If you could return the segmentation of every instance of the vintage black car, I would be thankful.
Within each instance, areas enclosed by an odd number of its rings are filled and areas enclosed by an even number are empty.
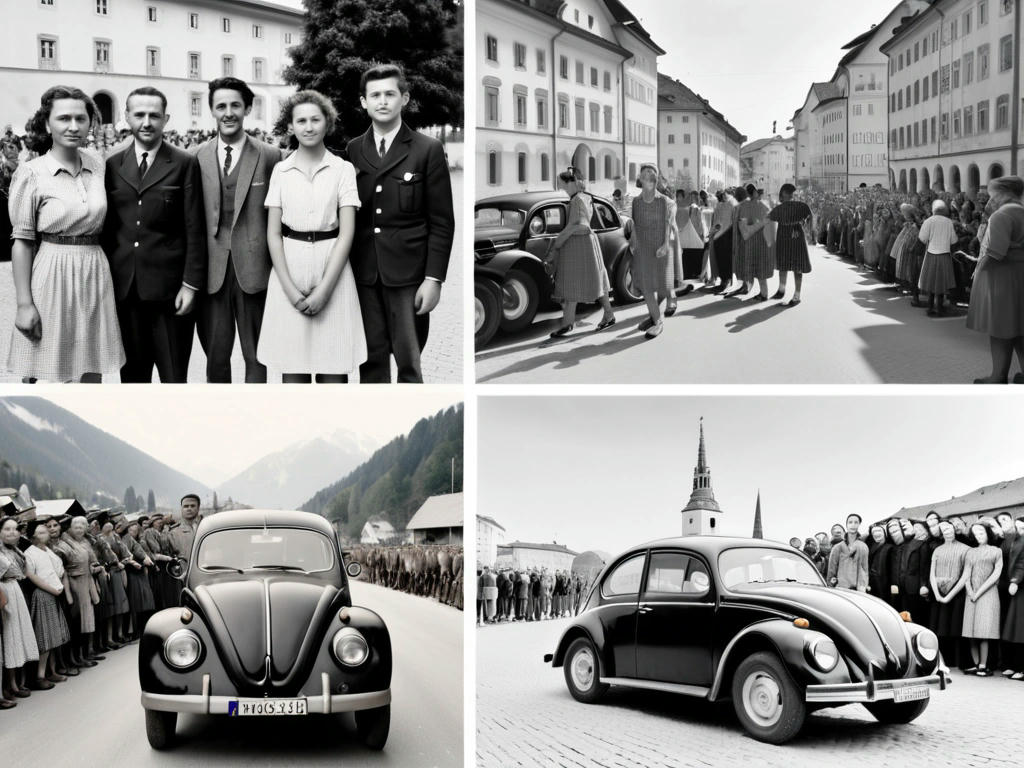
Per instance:
[[[934,633],[869,594],[827,587],[812,562],[796,549],[769,541],[708,536],[695,536],[655,541],[632,548],[609,563],[597,579],[582,610],[544,661],[563,668],[571,696],[582,702],[596,703],[612,684],[679,693],[713,701],[731,698],[739,721],[755,739],[778,744],[795,737],[811,710],[861,702],[875,718],[886,723],[908,723],[925,711],[932,688],[944,690],[951,681]]]
[[[203,520],[198,528],[184,580],[183,607],[165,609],[153,615],[146,624],[140,645],[139,671],[148,740],[153,748],[164,749],[174,740],[177,713],[247,716],[354,714],[358,738],[370,748],[382,749],[389,733],[392,660],[390,637],[382,618],[367,608],[353,606],[347,577],[359,575],[358,563],[345,564],[334,529],[323,517],[305,512],[245,510],[220,512]]]
[[[474,246],[475,256],[476,346],[485,345],[498,330],[510,333],[524,329],[532,323],[538,309],[550,303],[553,285],[545,270],[541,259],[549,243],[566,225],[569,198],[563,190],[509,194],[487,198],[476,202]],[[634,303],[642,298],[632,286],[629,235],[630,219],[621,217],[609,200],[595,196],[591,224],[600,242],[615,301],[620,304]]]

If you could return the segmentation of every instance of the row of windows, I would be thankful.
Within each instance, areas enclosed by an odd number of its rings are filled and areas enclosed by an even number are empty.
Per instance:
[[[607,70],[600,72],[597,67],[589,67],[589,85],[595,88],[603,87],[605,91],[612,91],[612,79],[611,72]],[[526,71],[528,54],[527,45],[517,42],[513,42],[513,62],[515,69]],[[499,49],[497,36],[485,35],[485,59],[495,64],[499,63]],[[536,74],[546,74],[546,52],[538,47],[535,51]],[[577,83],[586,84],[587,68],[584,61],[576,59],[575,64],[575,78]],[[559,77],[564,80],[569,80],[570,59],[562,54],[559,58]]]
[[[835,110],[830,112],[823,116],[822,120],[823,124],[828,124],[842,119],[842,110]]]
[[[656,132],[654,127],[628,119],[627,124],[627,139],[628,143],[641,145],[654,146],[656,141]]]
[[[826,144],[845,143],[845,133],[837,133],[835,134],[830,134],[825,136],[823,143]]]
[[[500,185],[502,181],[502,152],[491,148],[487,153],[487,185]],[[528,153],[520,151],[516,153],[516,181],[520,184],[530,184],[529,161]],[[602,169],[604,173],[603,179],[613,179],[621,175],[618,158],[606,153],[603,158]],[[538,175],[540,181],[547,182],[551,180],[551,165],[548,153],[541,153],[538,159]],[[590,156],[587,163],[587,181],[593,182],[598,180],[597,174],[598,166],[597,158]]]
[[[680,121],[685,124],[689,122],[689,115],[682,115]],[[670,125],[673,121],[673,115],[666,115],[666,123]]]
[[[955,110],[951,114],[945,113],[940,116],[938,122],[938,135],[936,131],[936,118],[925,119],[910,125],[891,130],[890,141],[893,148],[903,148],[907,146],[920,146],[936,139],[946,140],[950,138],[950,123],[952,123],[952,138],[989,133],[989,99],[974,105]],[[1009,95],[1001,95],[996,101],[994,130],[1006,130],[1009,126]]]
[[[39,36],[39,58],[38,65],[40,69],[53,70],[59,69],[59,38],[52,36]],[[94,72],[111,72],[112,44],[110,40],[94,39]],[[159,47],[147,47],[145,54],[146,75],[151,76],[161,76],[161,52]],[[201,54],[197,52],[187,52],[188,78],[193,79],[202,79]],[[266,82],[266,59],[252,58],[251,63],[251,79],[255,82]],[[231,55],[221,56],[222,76],[235,76],[235,57]]]
[[[935,30],[914,43],[913,48],[909,47],[898,55],[890,59],[890,74],[903,70],[904,66],[909,66],[922,58],[938,51],[940,30]],[[959,16],[950,19],[948,24],[942,27],[942,45],[946,45],[970,34],[972,30],[972,23],[975,9],[971,8]],[[988,24],[988,0],[981,0],[977,5],[977,20],[979,28]],[[1013,13],[1014,0],[999,0],[1000,17]]]
[[[691,144],[691,133],[684,133],[682,136],[683,141],[681,142],[686,145]],[[675,144],[676,135],[671,133],[667,134],[667,144]]]
[[[953,89],[969,85],[974,81],[975,67],[975,52],[968,52],[961,58],[932,72],[930,78],[927,76],[890,94],[890,112],[893,113],[925,101],[940,92],[945,93]],[[1005,36],[1000,43],[1000,72],[1005,72],[1013,67],[1013,45],[1012,36]],[[978,81],[989,78],[989,44],[984,44],[977,49]]]
[[[863,104],[855,104],[852,108],[852,112],[854,116],[862,116],[863,112]],[[870,103],[866,105],[867,107],[867,115],[874,115],[874,103]]]
[[[845,166],[846,160],[845,154],[826,154],[824,157],[825,164],[828,165]]]
[[[633,78],[626,76],[626,95],[634,100],[639,101],[647,105],[653,105],[655,100],[655,93],[653,88]]]
[[[201,118],[203,105],[207,100],[207,94],[196,92],[191,92],[189,97],[190,107],[190,117],[196,119]],[[264,101],[263,97],[256,95],[253,100],[251,115],[254,120],[260,121],[264,119]],[[280,113],[281,99],[277,98],[278,106],[277,112]]]
[[[597,134],[603,132],[610,135],[615,133],[614,126],[614,109],[610,106],[603,106],[592,101],[588,105],[582,97],[575,100],[574,110],[570,110],[569,97],[566,93],[558,93],[558,128],[562,130],[571,130],[570,117],[571,111],[575,113],[575,128],[579,133],[587,130],[587,116],[589,112],[589,132]],[[484,85],[485,127],[499,127],[502,119],[500,87],[493,85]],[[513,115],[515,127],[524,129],[528,127],[528,89],[524,86],[518,85],[513,87]],[[546,92],[537,91],[534,98],[536,121],[536,127],[539,131],[548,129],[548,96]]]

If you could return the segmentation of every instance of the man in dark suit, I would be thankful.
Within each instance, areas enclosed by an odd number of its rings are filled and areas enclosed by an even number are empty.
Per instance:
[[[105,182],[109,207],[104,228],[104,247],[111,266],[119,323],[127,360],[121,371],[122,382],[151,382],[154,364],[162,382],[185,382],[194,332],[193,310],[196,294],[206,283],[206,250],[199,165],[195,158],[163,141],[163,130],[168,119],[165,96],[155,88],[143,87],[129,93],[125,113],[134,141],[107,157]]]
[[[208,102],[219,131],[217,137],[199,146],[196,152],[201,172],[205,213],[208,266],[204,300],[199,311],[199,337],[207,356],[207,381],[215,383],[231,383],[230,357],[234,346],[236,324],[245,366],[245,382],[266,383],[267,368],[257,360],[256,351],[262,323],[271,263],[267,242],[267,210],[264,206],[271,170],[281,158],[280,149],[244,134],[244,119],[251,111],[254,95],[246,83],[237,78],[227,77],[209,82]]]
[[[422,383],[420,356],[427,339],[430,313],[437,305],[450,257],[454,234],[454,217],[451,183],[443,146],[437,141],[412,130],[402,122],[402,110],[409,100],[408,86],[400,67],[380,64],[362,75],[360,100],[373,122],[365,134],[348,143],[349,160],[356,168],[361,207],[358,212],[351,262],[357,284],[369,356],[360,369],[361,383],[390,383],[392,355],[396,361],[399,382]]]

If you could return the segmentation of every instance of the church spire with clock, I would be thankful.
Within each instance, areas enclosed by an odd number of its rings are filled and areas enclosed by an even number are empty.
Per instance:
[[[703,417],[701,417],[699,427],[699,442],[697,462],[693,475],[693,485],[690,499],[682,512],[682,535],[717,534],[718,519],[722,511],[714,497],[710,469],[707,460],[703,427]]]

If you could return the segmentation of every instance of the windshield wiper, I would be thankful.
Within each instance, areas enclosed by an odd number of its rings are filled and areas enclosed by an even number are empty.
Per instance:
[[[269,564],[267,565],[254,565],[250,568],[257,569],[269,569],[273,570],[296,571],[307,573],[309,572],[298,566],[274,564]]]
[[[234,571],[240,574],[245,572],[241,569],[233,566],[223,565],[204,565],[200,567],[204,570],[212,571],[213,570],[229,570]]]

